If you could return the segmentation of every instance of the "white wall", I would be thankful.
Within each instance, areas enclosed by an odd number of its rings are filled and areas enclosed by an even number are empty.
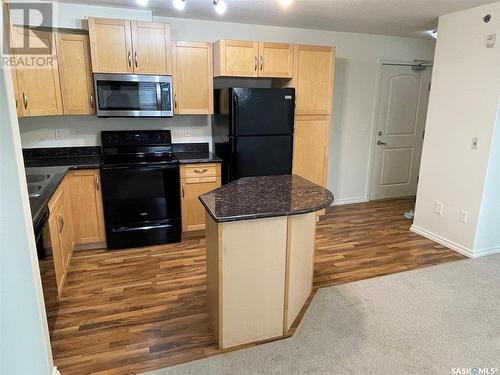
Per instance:
[[[0,237],[0,255],[1,259],[0,284],[0,374],[23,375],[27,374],[48,375],[52,373],[53,365],[39,269],[25,177],[21,151],[21,147],[10,73],[0,68]]]
[[[447,245],[469,256],[478,256],[475,245],[478,222],[485,183],[487,168],[497,117],[500,83],[500,61],[499,46],[490,49],[486,48],[486,35],[495,33],[500,37],[499,30],[500,2],[468,10],[444,16],[440,18],[432,84],[417,199],[416,213],[413,229],[418,232]],[[497,196],[500,182],[495,179],[499,176],[492,168],[491,175]],[[436,201],[442,202],[444,206],[443,215],[438,215],[434,211]],[[459,219],[461,209],[468,211],[468,223],[462,223]],[[479,137],[479,150],[472,150],[471,144],[473,137]],[[488,13],[493,16],[491,22],[487,24],[481,19]],[[495,203],[495,197],[490,197],[483,202]]]
[[[330,144],[330,154],[328,186],[335,193],[337,203],[367,200],[368,189],[367,184],[370,162],[371,135],[378,69],[378,63],[380,59],[408,61],[415,59],[429,59],[433,58],[434,42],[429,40],[334,32],[267,26],[158,17],[153,18],[158,21],[170,22],[172,26],[172,38],[178,40],[203,41],[213,41],[224,38],[332,45],[337,46],[337,58],[333,120]],[[98,138],[93,132],[120,123],[92,118],[85,120],[75,118],[51,120],[47,118],[42,120],[32,119],[21,121],[23,145],[27,147],[67,144],[75,145],[79,143],[90,144]],[[154,125],[178,130],[174,135],[176,142],[190,141],[189,137],[180,139],[186,125],[179,116]],[[54,139],[52,126],[69,128],[65,143]],[[196,139],[210,139],[210,125],[204,128],[196,126]],[[136,120],[136,122],[126,122],[127,129],[134,126],[151,128],[149,120]],[[77,128],[84,121],[87,129],[83,130]],[[88,136],[82,137],[82,132],[88,132]],[[82,7],[81,16],[86,14]]]

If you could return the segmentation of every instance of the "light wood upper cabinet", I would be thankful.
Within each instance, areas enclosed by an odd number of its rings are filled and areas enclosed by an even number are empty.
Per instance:
[[[258,77],[259,71],[259,45],[257,42],[247,41],[223,40],[218,40],[214,45],[214,76]]]
[[[170,37],[170,25],[161,23],[145,22],[139,22],[124,20],[93,18],[89,18],[89,32],[91,47],[92,67],[93,73],[126,73],[167,75],[171,74]]]
[[[132,22],[133,52],[134,73],[139,74],[153,74],[168,75],[172,74],[171,48],[170,35],[170,24],[146,22]]]
[[[260,42],[228,40],[219,40],[214,45],[214,76],[255,77],[282,78],[291,78],[293,73],[293,45],[281,43]]]
[[[328,153],[329,129],[331,116],[296,116],[295,121],[294,146],[293,161],[293,173],[303,177],[313,182],[322,186],[326,186],[327,181]]]
[[[88,21],[89,33],[91,49],[92,69],[93,73],[133,73],[132,54],[132,44],[131,25],[130,21],[124,20],[95,18],[91,17]]]
[[[280,43],[261,42],[259,45],[259,77],[282,78],[291,78],[293,74],[293,45]]]
[[[211,43],[189,42],[178,41],[174,43],[173,53],[174,57],[174,79],[173,83],[174,95],[174,114],[213,114],[213,79],[212,48]]]
[[[24,45],[23,38],[27,37],[31,46],[39,46],[43,47],[48,46],[53,51],[54,57],[51,65],[45,67],[28,68],[16,67],[16,72],[18,83],[18,89],[21,97],[22,115],[27,116],[59,115],[63,113],[61,97],[57,58],[55,56],[56,51],[55,44],[55,37],[53,33],[42,31],[34,31],[26,28],[18,27],[12,27],[12,35],[14,47],[19,48]]]
[[[292,81],[292,85],[296,90],[296,103],[295,114],[302,115],[316,114],[327,115],[332,113],[333,87],[335,60],[335,47],[296,45],[294,48],[294,76]]]
[[[75,114],[79,115],[90,114],[95,114],[95,109],[92,76],[90,60],[89,39],[87,35],[64,33],[57,33],[57,53],[59,61],[59,74],[61,87],[63,110],[64,114]]]
[[[205,228],[205,210],[198,197],[203,194],[221,186],[220,163],[215,164],[198,164],[182,165],[181,167],[182,221],[183,231],[201,230]]]
[[[82,170],[70,171],[68,178],[68,184],[71,201],[71,208],[75,238],[76,244],[82,244],[101,243],[105,242],[105,229],[103,213],[102,198],[100,187],[100,175],[99,170],[89,170]]]

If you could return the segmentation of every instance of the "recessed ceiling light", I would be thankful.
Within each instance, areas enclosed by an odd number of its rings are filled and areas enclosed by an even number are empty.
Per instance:
[[[150,0],[136,0],[137,3],[141,6],[147,6],[147,5],[149,1]]]
[[[280,2],[283,7],[287,7],[292,4],[293,0],[280,0]]]
[[[213,0],[213,2],[214,8],[217,13],[221,15],[222,14],[226,12],[227,7],[226,3],[221,0]]]
[[[173,0],[173,2],[172,2],[175,8],[181,11],[184,10],[186,4],[186,0]]]

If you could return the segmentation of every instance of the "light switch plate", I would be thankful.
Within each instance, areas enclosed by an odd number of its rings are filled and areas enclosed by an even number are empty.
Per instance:
[[[477,150],[479,147],[479,139],[477,137],[473,137],[472,140],[471,144],[471,148]]]
[[[496,34],[491,34],[487,36],[486,43],[487,48],[494,48],[496,44]]]
[[[443,214],[443,203],[438,201],[437,200],[435,204],[435,208],[434,210],[436,214],[441,215]]]
[[[463,223],[467,223],[468,217],[468,211],[467,211],[463,209],[460,211],[460,215],[459,220]]]

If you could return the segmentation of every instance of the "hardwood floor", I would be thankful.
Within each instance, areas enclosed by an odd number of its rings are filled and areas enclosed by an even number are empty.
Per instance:
[[[63,374],[120,374],[141,372],[205,357],[219,353],[207,317],[205,301],[206,286],[204,237],[199,235],[187,238],[180,244],[110,252],[103,250],[91,250],[76,252],[72,261],[66,286],[58,310],[53,306],[48,308],[49,319],[55,322],[51,340],[55,363]],[[337,207],[330,209],[318,224],[317,231],[314,284],[316,288],[383,275],[460,259],[465,257],[408,231],[411,222],[403,218],[402,213],[414,206],[411,199],[398,200]],[[50,279],[50,271],[45,270],[42,263],[43,279]]]

